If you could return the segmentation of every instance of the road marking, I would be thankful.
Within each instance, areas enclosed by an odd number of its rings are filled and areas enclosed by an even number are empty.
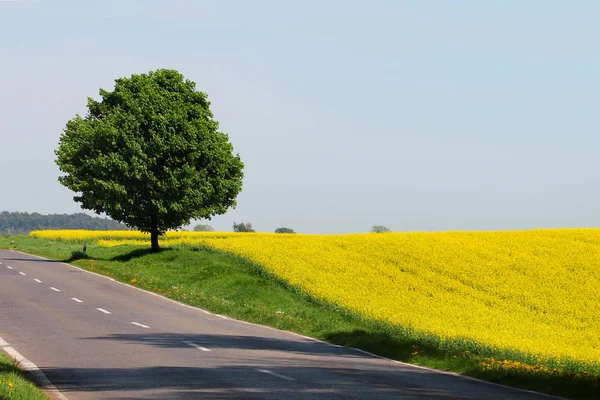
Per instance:
[[[36,278],[34,278],[34,282],[35,281],[38,283],[42,283],[42,281]]]
[[[183,341],[183,343],[196,348],[202,351],[208,352],[212,351],[207,348],[202,346],[201,346],[189,341]]]
[[[97,310],[106,314],[110,314],[112,313],[104,309],[100,308],[96,308]]]
[[[58,292],[60,292],[60,290],[56,288],[52,287],[49,288],[52,290]]]
[[[288,376],[276,373],[269,370],[261,369],[257,369],[257,371],[274,376],[288,381],[295,381],[297,380]]]
[[[76,302],[81,303],[83,302],[83,301],[77,298],[73,297],[74,298],[70,298]]]
[[[151,328],[150,327],[146,325],[141,324],[136,322],[131,322],[131,324],[147,329]]]
[[[19,274],[24,276],[27,274],[23,272],[19,272]]]
[[[12,270],[13,268],[14,267],[8,266],[6,266],[7,268]]]

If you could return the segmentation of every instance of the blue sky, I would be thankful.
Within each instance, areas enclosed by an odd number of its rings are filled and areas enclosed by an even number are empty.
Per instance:
[[[53,151],[67,119],[84,112],[87,96],[97,97],[99,88],[111,89],[115,78],[160,68],[176,68],[208,94],[213,112],[246,164],[244,186],[236,209],[209,222],[218,230],[230,230],[233,222],[249,221],[262,232],[286,225],[302,232],[327,233],[368,231],[373,224],[384,224],[395,230],[519,229],[541,227],[599,226],[600,221],[599,134],[600,53],[598,48],[600,3],[552,1],[287,1],[75,1],[0,1],[0,168],[0,210],[70,213],[80,211],[70,192],[59,184]]]

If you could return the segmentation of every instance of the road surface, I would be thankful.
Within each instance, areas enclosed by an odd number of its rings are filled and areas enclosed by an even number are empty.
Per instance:
[[[293,334],[226,318],[174,302],[68,265],[12,251],[0,250],[0,337],[40,368],[52,383],[70,400],[103,399],[324,399],[482,399],[545,399],[549,397],[399,363],[316,341]]]

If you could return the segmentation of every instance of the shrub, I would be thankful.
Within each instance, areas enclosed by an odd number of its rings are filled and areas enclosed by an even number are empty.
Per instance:
[[[293,229],[285,227],[280,227],[275,230],[275,233],[283,233],[292,234],[296,233]]]
[[[381,225],[374,225],[372,229],[371,228],[371,232],[376,233],[382,233],[391,232],[391,230],[385,226]]]
[[[246,223],[240,223],[238,224],[234,222],[233,227],[233,231],[236,232],[254,232],[256,231],[252,228],[252,224],[248,222]]]
[[[193,231],[198,232],[214,232],[214,231],[213,227],[207,224],[199,224],[195,226],[194,225]]]

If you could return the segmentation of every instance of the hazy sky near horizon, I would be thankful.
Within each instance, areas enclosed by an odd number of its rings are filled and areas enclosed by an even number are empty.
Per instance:
[[[514,229],[600,225],[600,44],[600,3],[593,1],[400,1],[392,0],[222,1],[180,0],[0,1],[0,210],[66,214],[81,211],[71,192],[59,184],[54,152],[65,123],[77,113],[85,114],[86,97],[98,97],[99,88],[112,89],[114,79],[159,68],[176,68],[209,95],[212,111],[245,163],[244,187],[236,209],[209,222],[215,229],[230,231],[233,222],[251,221],[258,231],[271,231],[283,225],[305,233],[365,232],[378,223],[396,230]]]

